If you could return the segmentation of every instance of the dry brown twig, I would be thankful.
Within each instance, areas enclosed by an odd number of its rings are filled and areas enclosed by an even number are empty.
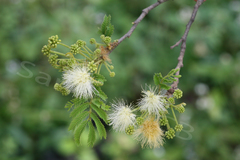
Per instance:
[[[195,5],[190,19],[187,25],[186,24],[186,29],[183,36],[181,38],[177,43],[170,47],[172,49],[176,47],[181,43],[181,49],[180,54],[178,58],[178,63],[175,69],[178,69],[179,67],[179,71],[175,74],[178,75],[179,75],[180,71],[180,68],[183,67],[183,58],[185,53],[186,47],[186,40],[192,24],[194,22],[197,12],[199,8],[205,0],[197,0],[196,4]],[[113,48],[110,50],[108,54],[109,54],[125,39],[130,37],[137,26],[141,21],[148,13],[150,11],[159,5],[169,0],[158,0],[157,2],[144,9],[143,9],[141,14],[133,23],[133,25],[128,32],[124,35],[118,40],[118,44]],[[175,78],[178,79],[172,85],[170,90],[168,90],[167,94],[171,95],[178,86],[179,80],[179,78]]]
[[[176,47],[181,43],[182,43],[181,45],[181,49],[180,54],[178,58],[178,63],[175,69],[179,69],[179,71],[174,75],[179,75],[181,67],[183,67],[183,60],[186,48],[186,40],[192,24],[194,22],[197,12],[199,8],[205,0],[197,0],[196,4],[195,5],[190,19],[187,25],[186,24],[186,29],[183,36],[181,38],[177,43],[170,47],[172,49]],[[178,80],[174,82],[171,86],[172,88],[169,90],[168,91],[169,94],[173,94],[174,90],[178,87],[179,79],[180,78],[175,78]]]
[[[141,14],[133,23],[133,25],[128,32],[124,35],[118,40],[118,44],[113,48],[110,50],[108,54],[110,54],[123,40],[130,37],[133,32],[136,28],[137,26],[141,21],[148,13],[150,11],[159,5],[169,0],[158,0],[157,2],[144,9],[143,9]]]

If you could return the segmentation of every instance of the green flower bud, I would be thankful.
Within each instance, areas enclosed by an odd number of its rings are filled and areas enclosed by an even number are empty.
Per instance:
[[[186,106],[186,103],[182,103],[176,106],[175,105],[175,109],[180,113],[183,113],[185,110],[184,106]]]
[[[54,85],[54,89],[57,91],[61,92],[62,94],[62,95],[66,96],[70,94],[70,90],[68,90],[61,85],[62,84],[57,83]]]
[[[105,40],[105,35],[101,35],[100,37],[104,42]]]
[[[183,93],[180,89],[176,89],[173,94],[173,97],[178,99],[182,97]]]
[[[100,54],[101,52],[101,50],[99,49],[97,49],[93,52],[96,54]]]
[[[175,104],[175,101],[173,97],[169,97],[171,98],[168,98],[168,100],[171,104]]]
[[[58,55],[54,54],[56,55],[50,55],[48,60],[51,65],[54,66],[56,65],[57,61],[56,60],[58,57]]]
[[[93,38],[90,39],[90,44],[95,44],[96,42],[97,41]]]
[[[93,61],[92,61],[88,63],[88,67],[90,70],[90,72],[93,72],[97,70],[97,65],[93,63],[95,62]]]
[[[179,132],[183,129],[183,126],[180,124],[179,124],[175,126],[175,130]]]
[[[71,47],[70,52],[74,54],[78,53],[80,49],[77,44],[75,44],[71,45]]]
[[[109,69],[110,68],[112,71],[114,68],[114,66],[110,65]]]
[[[63,71],[66,71],[70,69],[70,67],[66,66],[62,67],[61,73]]]
[[[50,47],[52,48],[56,48],[57,47],[57,43],[58,45],[61,41],[58,37],[58,35],[54,36],[49,37],[48,42]]]
[[[48,57],[49,57],[50,53],[50,51],[51,47],[48,45],[44,45],[42,49],[42,53]]]
[[[59,91],[60,84],[59,83],[55,83],[54,88],[56,91]]]
[[[67,66],[69,66],[69,67],[73,65],[75,62],[75,60],[73,59],[68,59],[67,62]]]
[[[65,88],[63,86],[61,92],[63,96],[66,96],[70,94],[70,90],[68,90]]]
[[[165,136],[169,139],[173,139],[175,137],[175,133],[174,129],[170,128],[169,130],[165,132]]]
[[[144,120],[142,117],[139,117],[136,119],[137,125],[142,125],[142,124]]]
[[[108,44],[111,42],[111,37],[107,36],[107,38],[106,36],[104,42]]]
[[[129,125],[125,130],[126,134],[128,135],[132,135],[133,134],[135,130],[133,125]]]
[[[115,72],[110,72],[110,77],[114,77],[115,76]]]
[[[79,40],[75,43],[79,46],[77,47],[82,47],[86,45],[86,42],[82,40]]]
[[[169,123],[168,122],[167,118],[164,118],[160,119],[160,124],[161,126],[165,126]]]
[[[95,46],[95,48],[100,48],[100,45],[96,43]]]
[[[185,112],[185,108],[182,106],[178,108],[179,113],[181,113]]]

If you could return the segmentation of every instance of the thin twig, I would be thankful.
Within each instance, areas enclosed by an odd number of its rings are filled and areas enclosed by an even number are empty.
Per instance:
[[[181,49],[180,54],[178,58],[178,63],[175,69],[178,69],[179,67],[179,71],[174,75],[179,75],[180,71],[180,68],[183,67],[183,60],[186,48],[186,40],[191,26],[194,21],[199,8],[202,4],[205,1],[203,0],[197,0],[196,4],[195,5],[190,19],[186,27],[186,29],[184,34],[178,42],[169,48],[171,48],[172,49],[176,47],[181,43]],[[179,82],[179,78],[175,78],[178,80],[174,82],[171,86],[172,88],[169,90],[168,91],[171,95],[177,87]]]
[[[129,31],[123,36],[118,40],[118,44],[114,46],[115,47],[111,49],[108,54],[110,54],[123,40],[130,37],[133,32],[136,28],[137,26],[141,21],[148,13],[150,11],[159,5],[169,0],[158,0],[157,2],[144,9],[143,9],[141,14],[133,23],[133,25]]]

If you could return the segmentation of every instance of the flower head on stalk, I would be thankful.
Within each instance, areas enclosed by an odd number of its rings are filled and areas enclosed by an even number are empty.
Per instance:
[[[166,96],[159,94],[161,93],[156,93],[157,88],[152,88],[154,87],[148,86],[149,90],[143,90],[142,93],[142,98],[139,100],[138,105],[139,106],[141,111],[146,111],[150,114],[152,115],[156,115],[157,117],[161,116],[159,114],[160,111],[166,111],[165,107],[164,106],[165,99],[163,98]]]
[[[131,106],[132,105],[125,105],[124,101],[122,100],[120,100],[112,104],[113,109],[113,113],[109,114],[110,125],[112,125],[114,130],[121,132],[125,132],[125,129],[131,125],[134,125],[135,121],[135,119],[136,115],[132,113]]]
[[[73,66],[73,68],[69,70],[66,71],[63,75],[63,86],[67,89],[71,91],[76,98],[89,98],[93,97],[93,91],[96,90],[92,83],[91,77],[89,71],[88,73],[89,69],[87,67],[81,66]]]
[[[134,133],[134,138],[141,142],[141,147],[148,146],[151,148],[157,148],[163,145],[164,141],[163,136],[165,135],[159,126],[158,120],[154,120],[154,118],[153,117],[146,119],[143,123]]]

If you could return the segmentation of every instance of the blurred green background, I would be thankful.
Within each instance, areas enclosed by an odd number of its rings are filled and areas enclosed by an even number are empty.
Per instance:
[[[184,127],[183,131],[172,140],[166,140],[165,146],[158,149],[141,149],[139,144],[131,137],[124,134],[113,132],[108,126],[108,136],[106,140],[98,140],[94,148],[87,147],[86,138],[88,133],[84,132],[82,139],[84,145],[77,147],[74,142],[72,133],[67,130],[70,121],[69,114],[64,107],[65,103],[73,97],[69,96],[65,97],[53,89],[53,85],[61,79],[61,73],[51,67],[41,52],[42,45],[47,44],[47,39],[52,35],[59,35],[62,42],[70,45],[81,39],[87,41],[93,37],[100,41],[97,29],[100,25],[105,14],[110,14],[115,28],[113,38],[118,39],[130,29],[132,23],[141,13],[142,9],[156,2],[155,0],[59,0],[0,0],[0,160],[155,160],[159,159],[166,160],[240,160],[240,39],[240,1],[221,0],[215,1],[208,0],[202,5],[192,26],[187,41],[187,48],[184,60],[184,66],[181,71],[182,76],[178,87],[183,90],[185,96],[180,100],[187,103],[185,114],[177,115]],[[130,38],[121,43],[110,56],[115,67],[116,77],[110,78],[106,69],[104,73],[108,80],[103,89],[109,95],[108,104],[116,98],[123,98],[130,102],[136,102],[141,93],[141,87],[147,84],[153,84],[152,75],[157,72],[168,73],[170,69],[175,68],[180,50],[179,46],[171,51],[170,46],[176,43],[183,34],[194,5],[194,0],[168,1],[152,10],[138,26]]]

